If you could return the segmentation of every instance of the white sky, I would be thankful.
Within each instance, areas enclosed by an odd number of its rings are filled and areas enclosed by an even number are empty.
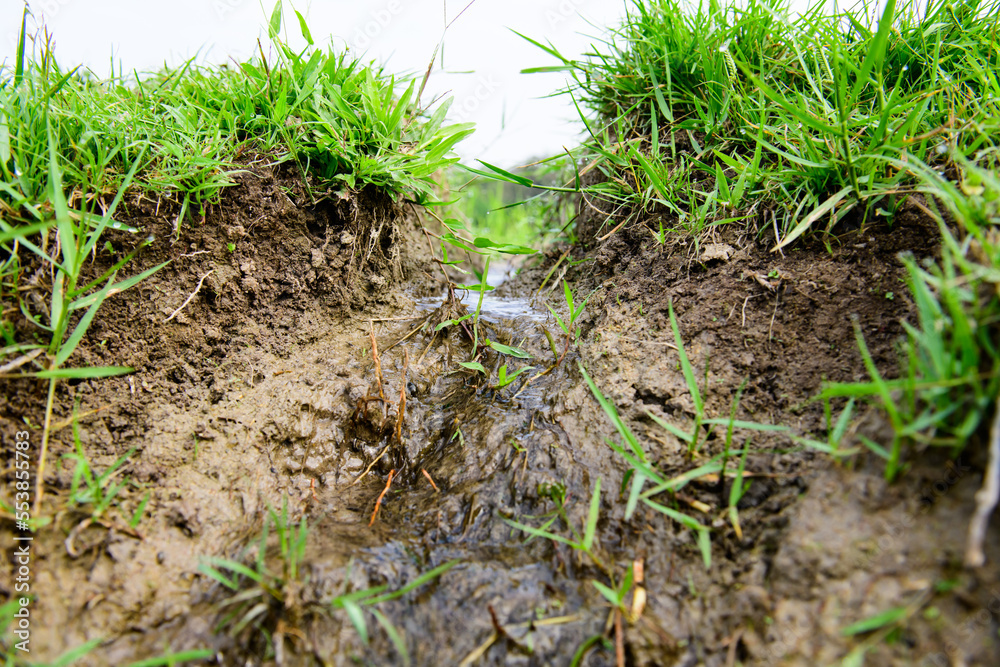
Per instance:
[[[423,100],[444,93],[455,97],[451,117],[476,122],[477,132],[457,147],[466,162],[478,158],[510,168],[535,157],[553,155],[579,143],[581,127],[568,97],[544,98],[563,85],[565,74],[519,74],[524,67],[555,64],[555,60],[513,33],[510,28],[542,42],[549,40],[568,58],[580,56],[606,27],[617,26],[625,12],[625,0],[476,0],[449,29],[444,44],[444,72],[438,58]],[[112,55],[116,66],[145,71],[183,62],[198,53],[201,62],[220,63],[232,58],[246,60],[256,48],[258,35],[267,50],[265,25],[275,0],[197,0],[36,0],[29,3],[37,20],[44,19],[56,41],[56,58],[65,70],[82,63],[100,75],[108,74]],[[442,35],[445,11],[450,21],[468,4],[468,0],[300,0],[294,5],[284,2],[285,34],[294,45],[302,43],[293,7],[304,13],[316,45],[347,45],[385,64],[389,73],[418,72],[422,75]],[[22,0],[0,0],[0,59],[13,60],[23,5]]]

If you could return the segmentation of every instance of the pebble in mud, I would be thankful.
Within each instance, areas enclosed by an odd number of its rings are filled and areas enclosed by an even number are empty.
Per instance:
[[[341,467],[341,470],[348,473],[360,472],[365,466],[364,460],[357,456],[349,456]]]

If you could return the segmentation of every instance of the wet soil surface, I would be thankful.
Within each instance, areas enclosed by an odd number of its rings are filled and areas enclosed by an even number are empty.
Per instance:
[[[895,229],[867,229],[777,255],[756,239],[716,238],[717,244],[659,246],[642,226],[623,229],[586,252],[576,248],[542,287],[564,248],[530,264],[485,302],[480,321],[488,339],[527,350],[531,360],[485,354],[491,380],[459,366],[472,350],[461,325],[435,327],[458,314],[429,255],[428,238],[413,212],[372,191],[315,202],[289,168],[250,167],[217,207],[173,237],[175,210],[145,198],[132,201],[129,220],[160,239],[128,269],[135,272],[171,258],[169,267],[107,303],[76,362],[131,365],[136,373],[110,380],[63,383],[57,394],[57,422],[68,422],[77,406],[80,442],[98,472],[134,448],[118,476],[129,483],[100,522],[86,522],[90,509],[71,502],[73,435],[68,425],[56,432],[44,511],[54,522],[36,537],[34,659],[46,660],[96,637],[105,640],[79,664],[118,665],[185,649],[210,648],[216,656],[204,664],[567,665],[584,645],[583,665],[616,665],[616,640],[628,665],[815,665],[835,663],[867,640],[867,664],[1000,665],[1000,536],[989,532],[987,567],[972,572],[961,567],[967,519],[982,478],[981,445],[972,442],[961,461],[926,455],[895,485],[885,484],[877,461],[861,456],[844,466],[796,445],[784,434],[737,432],[734,447],[747,447],[748,490],[739,504],[741,538],[727,519],[728,484],[705,478],[656,499],[712,528],[712,563],[707,570],[692,530],[644,506],[625,519],[628,463],[606,442],[619,436],[581,376],[581,364],[636,435],[648,458],[666,478],[689,471],[723,450],[724,428],[708,429],[697,457],[650,416],[687,429],[694,412],[668,320],[672,302],[711,417],[726,417],[742,383],[737,419],[788,426],[797,435],[825,438],[822,404],[810,402],[824,380],[865,379],[853,332],[856,321],[883,373],[893,374],[901,321],[910,311],[897,252],[933,256],[936,231],[916,214],[904,214]],[[241,629],[240,597],[198,568],[218,557],[253,566],[269,511],[286,505],[291,524],[306,518],[309,536],[296,571]],[[572,526],[582,529],[597,480],[602,489],[594,545],[604,569],[576,549],[515,530],[505,519],[542,527],[560,501]],[[328,604],[339,595],[382,585],[396,591],[435,567],[453,563],[440,577],[376,608],[405,646],[405,655],[371,611],[363,611],[371,641],[365,645],[345,610]],[[638,618],[616,618],[596,587],[639,561],[643,564],[646,604]],[[44,386],[4,380],[3,441],[26,420],[41,423]],[[589,302],[579,322],[581,336],[558,365],[545,331],[562,357],[565,342],[545,304],[566,315],[557,277],[566,277]],[[849,624],[903,606],[907,618],[892,635],[843,636]],[[492,387],[499,365],[534,367],[505,388]],[[282,572],[281,546],[271,524],[265,561],[271,571]],[[877,440],[886,434],[876,415],[865,413],[855,430]],[[3,597],[13,592],[13,568],[0,573]],[[557,518],[548,530],[569,538],[572,530]],[[9,523],[2,524],[0,542],[13,545]],[[135,530],[127,523],[148,496]]]

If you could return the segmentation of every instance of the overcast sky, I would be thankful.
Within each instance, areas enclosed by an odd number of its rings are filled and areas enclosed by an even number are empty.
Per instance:
[[[510,31],[515,30],[540,41],[550,40],[568,57],[578,56],[608,27],[619,23],[625,12],[625,0],[477,0],[453,23],[444,40],[444,71],[438,57],[424,99],[444,93],[455,98],[452,117],[477,123],[477,132],[458,147],[465,160],[479,158],[511,168],[533,157],[551,155],[579,142],[581,127],[568,98],[544,98],[564,83],[564,74],[519,74],[521,68],[552,64],[555,60]],[[258,0],[38,0],[29,4],[39,22],[44,19],[55,39],[57,59],[66,70],[81,63],[103,76],[109,72],[111,58],[128,70],[146,71],[183,62],[196,54],[202,62],[219,63],[250,58],[273,7],[273,0],[261,4]],[[468,0],[301,0],[295,4],[285,1],[286,34],[290,42],[302,43],[293,8],[305,14],[315,43],[347,47],[384,63],[391,73],[423,72],[442,36],[446,18],[451,22],[468,4]],[[20,0],[0,0],[0,59],[13,60],[23,4]]]

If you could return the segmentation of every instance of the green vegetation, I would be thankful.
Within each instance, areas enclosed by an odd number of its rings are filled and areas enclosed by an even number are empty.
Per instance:
[[[152,194],[169,203],[178,237],[186,225],[201,224],[240,169],[261,161],[296,165],[314,202],[369,186],[428,208],[442,227],[426,232],[448,287],[444,315],[427,330],[456,329],[468,346],[460,366],[499,392],[535,367],[512,365],[530,355],[480,323],[490,263],[502,255],[528,255],[546,238],[580,241],[561,198],[519,200],[511,186],[586,197],[587,215],[603,216],[597,238],[605,239],[627,225],[643,225],[661,246],[674,234],[700,242],[721,229],[747,230],[781,253],[814,235],[832,249],[854,230],[894,225],[905,207],[937,223],[943,241],[939,260],[902,256],[917,321],[906,323],[897,373],[877,369],[859,325],[855,338],[869,380],[822,386],[827,435],[792,439],[840,459],[867,449],[885,460],[885,478],[895,480],[920,448],[945,447],[958,454],[1000,406],[1000,46],[1000,0],[933,1],[925,8],[889,0],[881,14],[869,17],[867,7],[831,14],[819,5],[794,17],[783,0],[752,0],[724,7],[714,0],[692,7],[673,0],[633,0],[627,21],[588,56],[569,59],[552,46],[533,42],[558,62],[529,72],[564,72],[573,77],[568,89],[590,136],[561,173],[555,157],[518,174],[490,164],[466,171],[489,178],[460,183],[451,150],[472,128],[447,123],[448,104],[421,107],[419,80],[389,76],[376,66],[317,48],[299,12],[297,26],[309,46],[299,53],[282,41],[283,7],[279,0],[267,25],[274,52],[231,67],[185,66],[146,76],[64,70],[46,45],[37,59],[28,58],[24,20],[14,70],[0,73],[0,375],[45,379],[48,390],[35,498],[37,522],[57,386],[63,381],[107,377],[132,371],[120,366],[80,367],[76,353],[105,301],[151,276],[165,264],[119,279],[139,250],[156,240],[116,220],[132,197]],[[624,500],[626,521],[643,505],[689,531],[706,569],[712,566],[712,535],[729,527],[742,538],[738,506],[748,487],[749,434],[789,430],[736,419],[745,383],[734,393],[727,416],[713,416],[708,398],[708,360],[697,374],[671,304],[668,314],[680,369],[695,410],[689,424],[649,414],[650,421],[682,443],[679,470],[665,471],[579,363],[581,375],[618,433],[609,445],[627,466],[617,497]],[[280,512],[269,510],[260,538],[234,558],[206,558],[199,570],[224,595],[218,627],[263,657],[281,662],[283,642],[317,616],[346,617],[366,645],[372,617],[407,664],[407,641],[378,607],[433,581],[457,563],[447,562],[390,593],[388,584],[317,601],[306,595],[308,520],[293,521],[286,501]],[[537,526],[507,518],[513,529],[566,546],[588,557],[601,578],[590,580],[619,623],[641,582],[598,543],[602,479],[596,479],[584,525],[569,521],[565,486],[549,484],[538,493],[555,504]],[[128,516],[120,506],[128,480],[116,480],[132,451],[98,474],[72,421],[75,448],[62,459],[74,467],[66,504],[83,518],[67,539],[93,524],[135,531],[150,495]],[[545,331],[555,361],[519,388],[557,369],[581,334],[578,322],[587,304],[563,278],[564,316],[548,305],[563,336],[559,344]],[[844,627],[845,636],[871,635],[860,651],[900,629],[929,597]],[[893,428],[891,442],[845,446],[859,403],[877,405]],[[7,657],[14,602],[0,606],[0,647]],[[208,656],[192,651],[137,663],[157,666]],[[684,494],[707,484],[719,498],[715,508]],[[69,665],[100,645],[95,639],[52,663]],[[438,202],[445,168],[456,202]],[[578,649],[573,665],[605,638],[595,634]],[[465,290],[479,297],[471,312],[455,296]],[[405,398],[401,389],[395,435],[401,441]],[[463,286],[448,271],[476,276]],[[568,250],[549,271],[543,286],[570,254]],[[467,444],[457,425],[451,439]],[[373,327],[371,355],[379,361]]]
[[[491,260],[497,253],[514,254],[532,254],[534,250],[521,246],[496,243],[484,237],[477,237],[473,242],[457,235],[460,223],[455,220],[446,220],[441,223],[451,231],[440,237],[443,260],[437,260],[441,266],[452,266],[462,273],[469,272],[458,268],[462,261],[448,261],[447,245],[451,245],[470,253],[485,256],[485,264],[481,272],[475,271],[480,282],[467,285],[456,285],[443,270],[447,283],[447,290],[450,299],[447,303],[456,317],[442,321],[434,328],[434,334],[448,327],[459,326],[472,346],[470,360],[458,362],[460,367],[487,376],[491,375],[483,364],[487,353],[530,360],[530,355],[520,348],[503,344],[488,338],[481,333],[480,318],[485,293],[494,289],[488,282],[488,273]],[[512,383],[517,377],[531,367],[523,367],[509,375],[506,362],[498,370],[498,382],[493,387],[498,390]],[[475,309],[469,313],[458,300],[455,292],[459,289],[479,292]],[[471,323],[471,329],[467,326],[467,321]]]
[[[73,431],[75,449],[73,453],[63,455],[63,459],[75,464],[68,499],[71,506],[87,514],[87,522],[105,522],[109,509],[116,508],[121,512],[119,494],[132,483],[126,478],[116,482],[115,477],[121,473],[121,468],[134,452],[133,448],[120,457],[100,475],[96,475],[81,444],[78,423],[74,418]],[[130,529],[135,529],[140,523],[151,495],[147,492],[133,513],[127,524]]]
[[[16,626],[16,614],[21,608],[19,598],[13,597],[0,606],[0,664],[4,667],[69,667],[78,663],[101,645],[103,639],[93,639],[67,651],[50,662],[44,663],[25,660],[27,653],[19,651],[16,646],[19,640],[13,633]],[[214,650],[200,649],[167,654],[131,663],[126,667],[173,667],[209,659],[214,655]]]
[[[783,433],[788,431],[787,427],[748,422],[735,419],[742,388],[735,395],[728,418],[707,418],[702,393],[699,389],[694,372],[686,352],[671,304],[670,317],[681,364],[696,411],[695,420],[690,430],[685,430],[651,413],[646,413],[656,424],[688,446],[688,453],[693,461],[699,453],[699,443],[707,440],[708,429],[720,426],[726,427],[722,450],[703,463],[672,478],[665,477],[649,459],[636,435],[620,416],[616,407],[603,394],[580,363],[579,369],[587,384],[627,447],[617,442],[606,440],[607,444],[631,466],[622,483],[622,495],[628,487],[625,517],[630,519],[640,502],[695,532],[698,546],[706,568],[711,567],[711,528],[689,515],[679,510],[676,500],[677,493],[685,486],[694,481],[715,476],[721,489],[727,476],[733,479],[725,512],[738,536],[742,536],[736,505],[747,489],[744,479],[747,452],[750,444],[748,437],[740,451],[732,449],[734,430]],[[735,471],[728,467],[731,456],[740,456],[738,467]],[[673,508],[654,498],[666,493],[671,500]],[[701,503],[688,503],[703,511],[708,509]],[[654,482],[651,487],[645,488],[647,482]],[[709,371],[706,364],[705,379]]]
[[[280,620],[297,627],[307,610],[302,598],[304,584],[301,566],[304,559],[308,532],[306,517],[302,517],[297,526],[291,521],[286,497],[280,513],[270,508],[265,519],[262,533],[257,543],[252,568],[237,560],[213,557],[200,564],[199,571],[235,594],[220,606],[227,609],[215,630],[225,630],[234,637],[248,631],[247,637],[263,638],[267,645],[263,648],[269,656],[275,655],[274,634]],[[277,567],[268,565],[269,538],[272,528],[277,538],[277,553],[269,560],[280,563]]]
[[[448,151],[472,131],[470,124],[446,125],[447,101],[431,113],[416,100],[417,80],[397,80],[374,65],[313,47],[308,28],[299,16],[302,35],[310,45],[302,52],[295,52],[280,39],[282,12],[278,2],[268,27],[275,55],[230,66],[203,68],[190,61],[182,67],[130,80],[120,74],[101,81],[91,72],[61,70],[52,52],[45,50],[38,61],[26,60],[22,49],[16,72],[5,72],[0,85],[0,105],[4,115],[0,133],[0,154],[6,204],[15,215],[25,203],[38,207],[48,201],[50,184],[46,167],[50,148],[58,157],[64,187],[98,195],[118,190],[129,170],[136,169],[135,186],[182,202],[178,224],[185,222],[190,209],[203,216],[205,206],[218,201],[221,190],[232,183],[231,174],[257,154],[274,161],[295,161],[325,188],[313,194],[324,197],[326,187],[342,184],[354,188],[372,184],[426,203],[435,185],[433,173],[457,160]]]
[[[600,512],[600,478],[597,479],[590,502],[587,519],[582,534],[569,520],[566,509],[567,498],[565,485],[559,484],[545,485],[539,489],[540,495],[549,498],[556,506],[554,510],[540,517],[548,520],[539,528],[509,519],[504,519],[509,525],[534,537],[539,537],[564,544],[587,555],[596,566],[607,573],[614,587],[613,571],[604,564],[599,555],[595,541],[596,530]],[[549,530],[560,518],[571,533],[572,537],[567,538]]]
[[[833,429],[829,401],[843,396],[873,401],[885,412],[896,434],[887,448],[866,440],[865,445],[886,459],[886,477],[894,479],[903,467],[905,445],[952,447],[957,453],[984,422],[1000,393],[1000,266],[998,153],[1000,146],[1000,51],[997,47],[998,4],[995,0],[933,1],[924,7],[915,2],[887,2],[881,14],[871,16],[868,4],[833,13],[822,4],[793,16],[784,0],[753,0],[723,5],[714,0],[694,6],[669,0],[634,0],[624,24],[580,60],[564,56],[555,47],[527,38],[558,62],[525,72],[564,72],[572,78],[567,88],[591,137],[572,157],[589,166],[577,171],[576,188],[614,213],[606,218],[646,225],[661,245],[670,231],[693,236],[697,244],[712,227],[739,224],[774,240],[774,250],[782,251],[805,235],[818,233],[831,250],[843,229],[892,224],[904,204],[918,207],[939,224],[944,243],[940,262],[929,265],[904,257],[919,321],[907,327],[898,380],[884,380],[872,362],[860,333],[857,339],[871,382],[825,386],[822,394],[831,428],[828,442],[802,441],[843,457],[856,450],[839,447],[854,405],[850,402]],[[682,366],[697,407],[700,403],[697,388],[682,354]],[[594,168],[601,174],[585,187],[581,175]],[[517,177],[490,166],[495,177],[514,182]]]
[[[559,186],[565,171],[557,161],[542,161],[519,170],[519,175],[513,181],[493,178],[495,171],[485,178],[474,175],[479,170],[472,170],[473,178],[469,178],[470,171],[460,165],[448,169],[446,173],[451,202],[445,210],[449,218],[459,221],[476,236],[487,237],[499,243],[527,246],[533,246],[543,241],[566,240],[575,241],[569,215],[570,203],[567,198],[554,198],[547,195],[548,188]],[[536,189],[525,191],[526,182],[534,183]]]
[[[102,377],[131,371],[123,367],[73,368],[67,365],[105,299],[142,281],[163,264],[121,281],[115,277],[147,240],[119,257],[105,233],[127,227],[113,219],[126,193],[148,192],[179,205],[176,227],[204,219],[207,205],[215,204],[241,164],[257,159],[294,162],[324,188],[312,194],[318,200],[337,188],[358,189],[370,184],[423,204],[431,200],[435,173],[458,159],[450,156],[452,146],[472,131],[470,125],[446,125],[447,101],[432,112],[419,105],[416,80],[398,80],[347,56],[314,48],[308,28],[299,14],[299,27],[309,46],[298,53],[281,41],[282,8],[277,2],[268,27],[276,55],[270,63],[263,57],[231,67],[202,68],[189,61],[183,67],[128,81],[121,72],[103,80],[78,68],[62,70],[47,43],[37,59],[28,58],[25,11],[14,69],[0,72],[0,240],[5,255],[0,264],[1,335],[0,365],[22,377],[48,378],[49,392],[35,495],[36,516],[41,502],[55,388],[61,379]],[[100,274],[92,269],[95,256],[109,251],[117,258],[111,268]],[[26,338],[7,317],[20,312],[37,330]],[[51,287],[33,289],[39,281]]]
[[[539,487],[539,495],[553,501],[554,509],[536,518],[546,519],[540,528],[506,518],[503,519],[508,525],[529,535],[527,542],[537,537],[563,544],[585,555],[602,572],[609,582],[610,586],[596,579],[590,581],[598,592],[611,606],[612,612],[618,620],[619,634],[621,617],[632,618],[632,613],[626,606],[626,599],[635,587],[636,581],[633,565],[629,565],[619,580],[615,575],[615,565],[602,559],[599,547],[595,540],[597,525],[600,516],[601,482],[599,477],[595,483],[589,505],[587,517],[582,532],[575,527],[568,517],[566,487],[561,484],[546,484]],[[605,640],[602,633],[587,639],[577,650],[570,665],[579,665],[589,649]],[[566,537],[552,530],[553,525],[560,520],[570,531],[570,537]]]
[[[561,363],[567,353],[572,342],[578,340],[580,336],[580,330],[578,326],[574,331],[574,325],[584,310],[593,293],[587,296],[579,306],[575,306],[574,294],[567,281],[563,280],[564,298],[568,312],[566,322],[562,319],[554,309],[547,303],[546,306],[555,319],[564,336],[564,344],[563,351],[559,353],[557,347],[546,330],[545,332],[557,364]]]
[[[907,332],[897,380],[883,379],[871,359],[861,333],[857,332],[857,341],[872,381],[866,383],[844,383],[825,386],[822,398],[845,396],[874,400],[882,407],[893,428],[893,439],[888,449],[866,439],[864,443],[886,461],[886,477],[891,480],[902,470],[903,443],[950,448],[957,455],[995,409],[1000,391],[1000,238],[997,233],[1000,225],[1000,181],[994,172],[967,164],[964,179],[976,178],[976,187],[966,186],[970,193],[936,175],[926,174],[926,182],[921,186],[935,210],[927,211],[939,224],[944,239],[941,261],[922,266],[911,256],[903,256],[916,309],[917,323],[904,323]],[[945,223],[946,216],[960,225],[957,233]]]
[[[567,71],[574,79],[566,92],[598,115],[593,121],[585,117],[591,139],[580,151],[595,159],[605,178],[589,192],[620,204],[636,217],[658,210],[675,228],[698,234],[708,225],[731,222],[735,211],[757,219],[761,203],[776,213],[773,228],[782,247],[825,221],[828,230],[852,211],[861,221],[888,220],[921,178],[911,165],[943,166],[948,160],[974,156],[1000,138],[995,22],[996,2],[933,3],[922,17],[918,4],[889,2],[875,27],[863,8],[832,15],[820,5],[793,17],[783,0],[750,0],[744,7],[710,2],[691,9],[672,0],[636,0],[625,24],[583,60],[569,59],[550,46],[535,43],[560,61],[559,65],[534,68],[528,72]],[[757,225],[761,232],[772,228],[772,220]]]
[[[335,610],[343,610],[365,644],[370,641],[364,611],[368,611],[382,627],[405,663],[410,663],[405,639],[376,605],[403,597],[410,592],[436,579],[456,565],[459,561],[449,561],[421,575],[398,590],[387,592],[387,585],[342,594],[328,601],[312,602],[307,593],[308,578],[303,570],[309,531],[305,515],[296,524],[291,520],[286,497],[280,513],[270,508],[260,538],[246,549],[246,555],[252,557],[250,564],[245,564],[245,559],[208,558],[199,567],[200,572],[221,585],[232,594],[220,604],[221,617],[216,631],[224,630],[234,637],[240,636],[262,656],[272,658],[280,653],[284,633],[296,634],[308,617],[320,614],[329,615]],[[271,544],[272,529],[277,545]]]

